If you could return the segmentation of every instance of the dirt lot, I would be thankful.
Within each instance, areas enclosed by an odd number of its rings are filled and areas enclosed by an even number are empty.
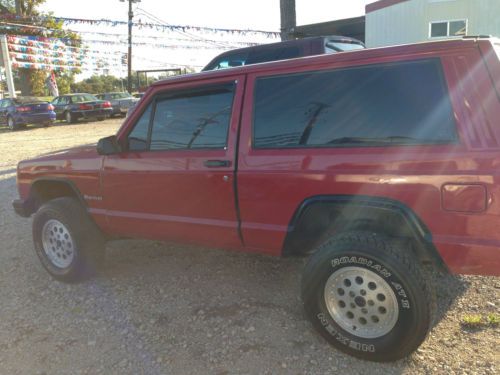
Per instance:
[[[410,358],[389,364],[374,364],[354,359],[333,349],[315,333],[303,316],[299,296],[300,275],[304,260],[282,259],[147,241],[117,241],[108,245],[105,271],[97,278],[78,285],[66,285],[53,281],[41,267],[32,249],[31,221],[15,216],[10,203],[17,195],[15,184],[15,167],[19,160],[49,151],[97,141],[100,137],[114,133],[122,120],[109,120],[101,123],[84,123],[26,130],[12,133],[2,128],[0,133],[0,374],[286,374],[327,374],[336,373],[357,374],[495,374],[500,369],[500,327],[491,325],[465,329],[461,324],[467,314],[486,315],[500,312],[500,278],[476,277],[440,277],[438,294],[442,318],[417,353]]]

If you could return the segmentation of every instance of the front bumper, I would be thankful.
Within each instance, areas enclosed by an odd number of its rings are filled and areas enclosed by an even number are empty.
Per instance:
[[[29,217],[33,214],[34,210],[33,203],[29,200],[15,199],[12,203],[14,210],[19,216],[24,217]]]

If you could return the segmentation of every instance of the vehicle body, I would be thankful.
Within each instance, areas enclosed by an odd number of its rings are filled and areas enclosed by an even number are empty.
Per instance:
[[[62,281],[76,278],[86,254],[92,254],[85,239],[70,241],[80,252],[60,252],[60,246],[50,246],[62,230],[71,232],[81,221],[92,234],[85,238],[112,238],[129,237],[170,240],[282,256],[313,254],[302,277],[302,295],[305,310],[316,329],[333,345],[354,356],[377,361],[395,360],[410,354],[424,339],[431,325],[433,287],[423,271],[424,267],[464,274],[500,275],[500,126],[500,41],[480,38],[407,45],[288,60],[172,78],[153,84],[137,107],[125,121],[116,136],[104,138],[96,145],[76,148],[21,162],[18,167],[18,187],[20,198],[13,206],[21,216],[35,215],[33,231],[36,251],[47,271]],[[75,210],[81,219],[76,223],[65,217]],[[76,261],[68,265],[67,256]]]
[[[255,46],[236,49],[225,52],[217,56],[204,67],[201,71],[206,71],[241,66],[300,57],[349,51],[365,48],[363,43],[357,39],[340,36],[324,36],[320,37],[311,37],[289,41],[265,44]]]
[[[95,96],[85,93],[75,93],[55,97],[51,103],[54,107],[56,113],[57,119],[65,120],[68,123],[72,123],[80,119],[90,120],[91,119],[103,120],[111,115],[113,110],[109,101],[99,100]]]
[[[109,93],[105,93],[96,95],[99,100],[110,101],[112,109],[111,116],[116,115],[121,115],[125,116],[130,108],[134,107],[138,100],[138,99],[133,97],[133,96],[126,92],[113,92]]]
[[[49,103],[33,97],[20,97],[16,98],[9,98],[0,100],[0,124],[8,126],[10,130],[15,130],[22,126],[29,124],[40,124],[47,126],[54,122],[56,117],[53,106]]]

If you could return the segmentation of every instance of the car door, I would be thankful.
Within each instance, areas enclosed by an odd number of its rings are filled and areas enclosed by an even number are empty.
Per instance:
[[[60,119],[61,117],[62,119],[62,113],[61,101],[63,97],[55,97],[57,98],[53,99],[51,103],[54,107],[54,111],[56,114],[56,118]]]
[[[129,126],[119,137],[119,142],[127,144],[127,150],[119,154],[104,157],[102,180],[103,204],[106,208],[107,220],[113,232],[123,235],[160,239],[170,239],[222,247],[241,247],[238,226],[234,185],[236,140],[244,79],[244,75],[235,78],[183,85],[170,85],[165,89],[157,89],[131,118]]]

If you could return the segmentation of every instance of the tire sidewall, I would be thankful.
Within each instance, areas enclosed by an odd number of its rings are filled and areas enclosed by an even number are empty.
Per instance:
[[[81,262],[81,255],[78,237],[66,218],[63,214],[47,206],[43,206],[35,217],[33,223],[33,231],[34,249],[43,266],[50,274],[59,279],[70,279],[79,273],[82,265]],[[42,233],[45,223],[52,219],[54,219],[62,223],[68,229],[73,241],[73,250],[74,254],[73,259],[69,266],[64,268],[61,268],[53,264],[44,250],[42,240]]]
[[[66,110],[65,117],[65,121],[67,124],[71,124],[73,121],[73,115],[72,117],[71,112],[67,111]]]
[[[344,246],[344,248],[338,248],[328,254],[318,266],[308,289],[312,291],[307,296],[303,296],[306,309],[314,325],[327,340],[344,351],[356,356],[376,360],[389,360],[386,353],[393,353],[397,357],[396,353],[404,350],[417,334],[418,330],[418,325],[422,323],[421,318],[424,314],[417,301],[421,301],[420,291],[416,288],[417,280],[412,280],[411,275],[403,274],[396,261],[387,257],[383,259],[375,254],[370,254],[365,251],[354,250],[352,246]],[[387,282],[396,297],[398,304],[398,317],[394,327],[386,334],[380,337],[371,339],[359,337],[348,332],[336,323],[329,313],[324,297],[325,285],[329,277],[335,272],[346,267],[359,267],[373,272]]]

